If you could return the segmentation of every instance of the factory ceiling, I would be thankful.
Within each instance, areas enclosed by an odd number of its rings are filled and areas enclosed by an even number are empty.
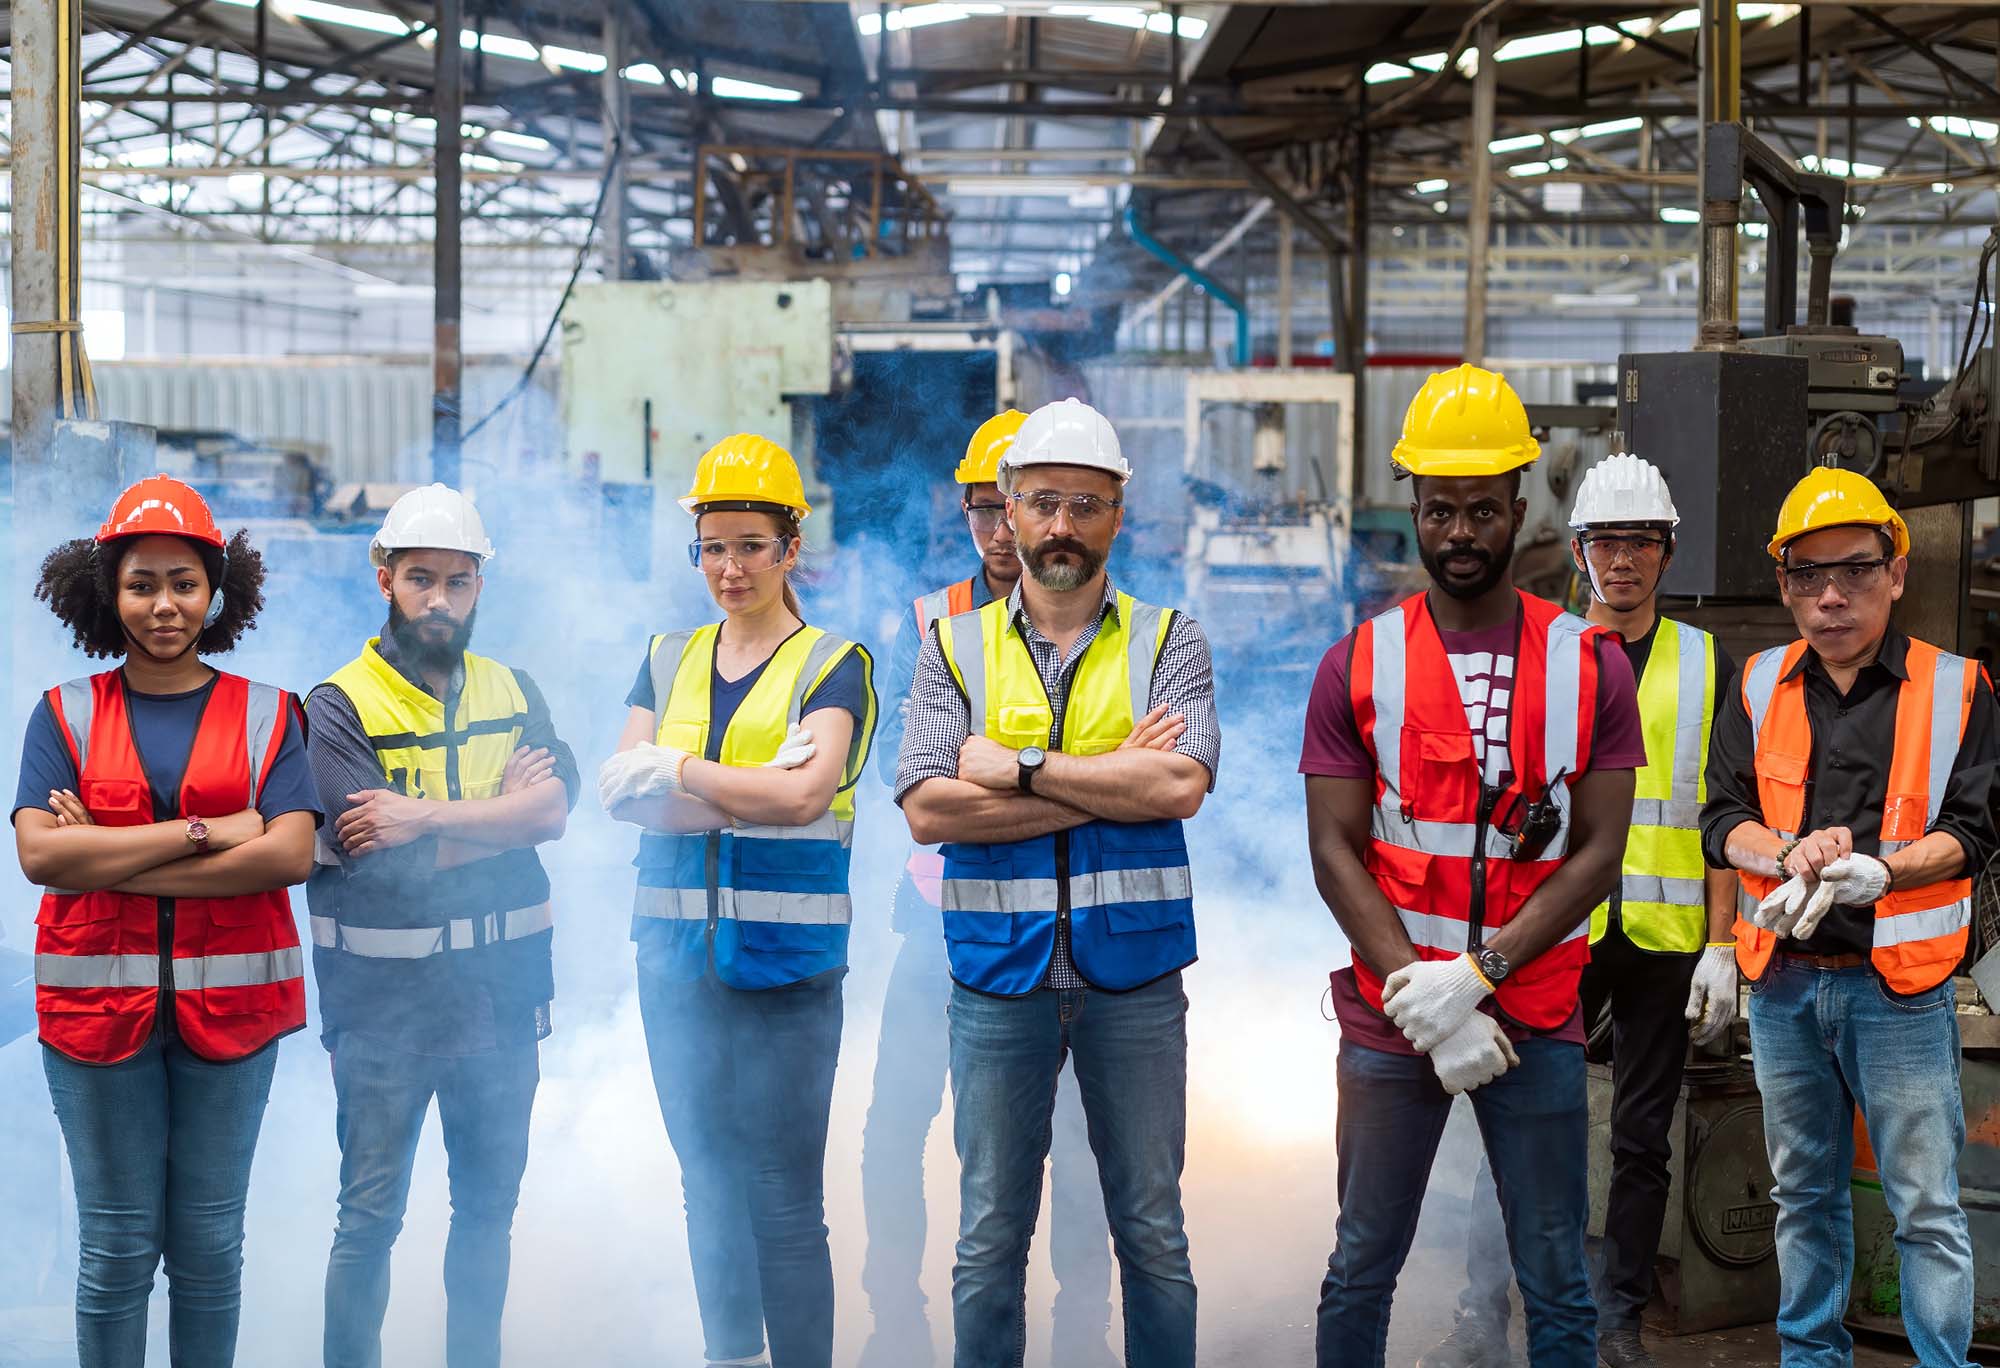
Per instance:
[[[1365,222],[1379,309],[1448,310],[1463,287],[1475,18],[1496,23],[1495,311],[1595,297],[1680,309],[1693,272],[1698,13],[1679,5],[1298,3],[1169,5],[1148,0],[924,0],[631,0],[608,27],[604,0],[462,0],[467,247],[577,244],[589,230],[605,176],[607,119],[623,118],[628,243],[639,270],[667,270],[694,230],[696,148],[721,149],[702,160],[709,242],[772,235],[782,203],[799,219],[859,211],[874,163],[813,160],[826,152],[889,155],[949,213],[953,266],[963,282],[1062,280],[1081,301],[1116,302],[1156,289],[1166,269],[1131,245],[1126,214],[1190,257],[1238,227],[1222,269],[1252,288],[1274,271],[1279,231],[1296,233],[1302,262],[1349,252]],[[92,0],[84,19],[86,235],[166,234],[291,244],[334,259],[365,252],[376,271],[402,247],[415,280],[431,230],[437,6],[402,0]],[[1916,297],[1963,278],[1994,214],[2000,150],[2000,23],[1989,4],[1740,4],[1743,116],[1790,158],[1851,180],[1843,288],[1868,297]],[[782,197],[759,149],[793,149],[797,183]],[[893,180],[874,212],[902,213],[923,198]]]

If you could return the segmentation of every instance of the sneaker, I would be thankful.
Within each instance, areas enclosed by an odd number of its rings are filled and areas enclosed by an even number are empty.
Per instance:
[[[1638,1330],[1634,1328],[1600,1329],[1597,1338],[1597,1352],[1600,1363],[1607,1368],[1658,1368],[1657,1361],[1645,1348]]]
[[[1460,1315],[1450,1335],[1418,1361],[1417,1368],[1506,1368],[1510,1361],[1505,1325],[1496,1325],[1484,1316]]]

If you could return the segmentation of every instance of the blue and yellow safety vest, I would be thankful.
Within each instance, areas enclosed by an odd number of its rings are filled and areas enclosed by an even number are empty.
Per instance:
[[[853,786],[865,762],[875,721],[871,681],[867,717],[856,733],[830,810],[804,826],[735,825],[721,831],[680,835],[652,832],[642,835],[632,934],[646,970],[680,982],[700,977],[711,960],[722,984],[748,990],[778,988],[845,965],[851,917],[848,879],[854,820]],[[852,650],[872,670],[865,648],[807,626],[781,645],[726,726],[718,762],[747,768],[763,765],[775,756],[791,726],[799,723],[806,698]],[[698,756],[708,755],[714,658],[719,625],[654,637],[651,652],[658,743]]]
[[[1068,921],[1072,957],[1080,975],[1093,986],[1115,991],[1134,989],[1184,967],[1196,958],[1190,867],[1182,824],[1176,820],[1123,823],[1094,819],[1073,829],[1020,841],[990,844],[958,842],[944,844],[943,920],[953,978],[976,991],[1005,996],[1027,995],[1041,985],[1052,959],[1059,922]],[[1004,599],[938,622],[943,656],[969,704],[971,729],[1009,747],[1049,746],[1054,712],[1041,678]],[[1116,750],[1148,707],[1153,675],[1174,614],[1122,595],[1075,667],[1057,750],[1091,756]]]

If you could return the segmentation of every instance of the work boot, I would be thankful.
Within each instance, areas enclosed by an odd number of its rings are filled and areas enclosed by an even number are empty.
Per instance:
[[[1507,1368],[1510,1360],[1505,1324],[1497,1325],[1485,1316],[1460,1314],[1451,1333],[1438,1345],[1418,1361],[1417,1368]]]
[[[1597,1351],[1600,1362],[1606,1368],[1658,1368],[1657,1361],[1644,1347],[1639,1331],[1635,1328],[1608,1329],[1600,1328],[1597,1335]]]

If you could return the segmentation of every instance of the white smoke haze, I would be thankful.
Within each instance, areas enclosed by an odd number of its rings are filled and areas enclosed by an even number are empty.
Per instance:
[[[543,850],[557,905],[555,1032],[543,1046],[530,1156],[517,1217],[504,1337],[509,1364],[697,1365],[703,1361],[676,1164],[659,1117],[637,1009],[629,925],[637,834],[598,811],[591,776],[614,742],[648,634],[716,617],[699,577],[682,559],[655,565],[643,584],[622,551],[595,533],[595,495],[570,489],[546,464],[506,477],[468,460],[467,474],[500,552],[489,566],[472,648],[526,670],[542,688],[586,779],[565,840]],[[1334,1231],[1334,1027],[1320,1015],[1327,970],[1346,962],[1344,940],[1313,889],[1296,761],[1309,678],[1237,660],[1219,680],[1225,735],[1220,787],[1190,826],[1201,958],[1184,979],[1191,1002],[1187,1222],[1201,1305],[1201,1363],[1226,1368],[1309,1361],[1317,1292]],[[250,1192],[239,1365],[299,1368],[319,1362],[323,1278],[339,1188],[333,1088],[315,1013],[308,1030],[284,1041]],[[871,762],[862,786],[852,885],[857,910],[825,1175],[838,1313],[835,1363],[853,1365],[871,1328],[860,1277],[865,1245],[859,1166],[885,987],[900,942],[888,919],[908,835]],[[0,1157],[22,1156],[0,1169],[0,1274],[0,1365],[70,1362],[75,1215],[33,1036],[0,1047]],[[889,531],[808,555],[807,620],[862,640],[874,652],[881,691],[896,622],[915,594],[968,573],[974,559],[961,522],[938,540],[951,554],[932,559],[926,498],[958,455],[916,444],[877,453],[879,488],[908,491]],[[356,652],[383,620],[362,537],[321,538],[302,548],[260,537],[273,575],[259,628],[218,666],[304,692]],[[385,1364],[443,1363],[442,1255],[450,1215],[445,1161],[434,1111],[419,1151],[384,1334]],[[90,530],[21,517],[12,598],[10,729],[0,763],[10,793],[20,731],[36,691],[90,669],[25,585],[47,546]],[[959,1206],[948,1091],[925,1152],[928,1231],[923,1272],[936,1363],[950,1362],[950,1272]],[[1437,1204],[1405,1281],[1404,1307],[1426,1307],[1414,1328],[1399,1321],[1391,1352],[1415,1355],[1447,1320],[1463,1263]],[[1030,1364],[1051,1364],[1047,1310],[1054,1296],[1045,1206],[1030,1270]],[[0,945],[29,950],[36,894],[11,866],[0,878]],[[561,446],[550,402],[532,390],[505,443],[550,462]],[[166,1363],[164,1274],[157,1282],[150,1363]],[[1112,574],[1155,584],[1179,567],[1127,565],[1115,549]],[[1318,646],[1332,644],[1340,624],[1300,622],[1291,629]],[[1441,1186],[1469,1188],[1471,1157],[1456,1180],[1449,1152],[1439,1162]],[[1115,1307],[1107,1349],[1123,1358]]]

